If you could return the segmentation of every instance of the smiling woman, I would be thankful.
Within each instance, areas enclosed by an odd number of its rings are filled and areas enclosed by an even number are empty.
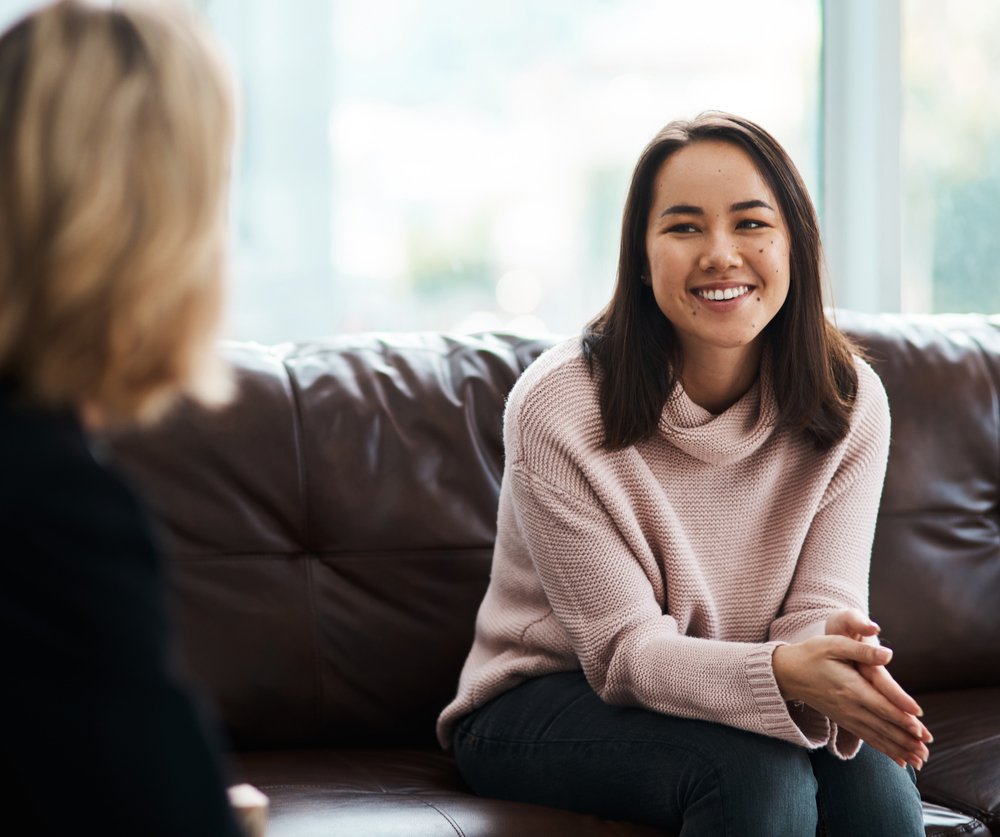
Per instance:
[[[694,402],[715,413],[720,413],[745,392],[756,377],[763,345],[756,339],[783,306],[789,290],[789,243],[787,229],[774,196],[747,153],[731,143],[708,140],[686,146],[667,158],[658,171],[646,238],[649,272],[642,280],[651,287],[658,307],[675,330],[684,360],[684,379],[687,392]]]
[[[764,835],[832,835],[924,835],[914,773],[929,756],[920,708],[884,668],[891,654],[877,645],[878,627],[867,618],[867,580],[875,518],[888,454],[889,414],[882,383],[822,314],[818,226],[809,196],[790,157],[768,132],[740,116],[710,113],[665,127],[640,155],[626,201],[617,282],[612,301],[583,334],[544,353],[519,379],[508,399],[504,423],[505,462],[492,573],[456,698],[439,717],[439,740],[452,746],[466,782],[479,793],[649,824],[674,833]]]
[[[743,394],[756,377],[765,343],[773,344],[768,363],[782,423],[804,429],[818,446],[827,447],[839,441],[847,430],[857,379],[851,347],[825,317],[822,303],[821,248],[817,218],[804,183],[789,155],[771,135],[750,121],[721,115],[707,114],[691,123],[670,123],[647,145],[637,164],[625,206],[617,284],[610,304],[591,325],[583,344],[590,357],[615,373],[602,377],[600,388],[606,442],[613,448],[623,448],[645,438],[656,426],[665,401],[687,369],[686,387],[696,394],[705,386],[703,407],[721,409]],[[685,352],[683,336],[686,331],[719,339],[743,340],[744,346],[730,346],[726,353],[738,360],[721,362],[699,351]],[[726,285],[756,289],[744,303],[712,303],[692,291],[725,291]],[[770,322],[767,340],[756,339]],[[731,369],[732,381],[719,373]]]

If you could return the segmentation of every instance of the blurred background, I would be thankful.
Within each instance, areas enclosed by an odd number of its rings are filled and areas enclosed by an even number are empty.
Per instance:
[[[647,141],[666,121],[717,108],[749,116],[775,134],[798,163],[821,215],[830,270],[831,304],[861,310],[1000,311],[1000,70],[1000,2],[986,0],[757,0],[751,4],[729,0],[513,0],[473,3],[451,0],[189,0],[204,12],[228,53],[242,90],[242,129],[233,188],[233,256],[227,337],[272,342],[360,330],[475,329],[575,332],[605,304],[613,287],[622,206],[633,164]],[[34,3],[0,0],[0,25],[5,27]]]

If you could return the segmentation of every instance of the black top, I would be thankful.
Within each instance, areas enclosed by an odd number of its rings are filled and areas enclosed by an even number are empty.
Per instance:
[[[168,661],[168,633],[160,561],[149,519],[126,484],[96,458],[75,415],[29,409],[14,402],[10,385],[0,384],[0,800],[3,819],[31,834],[178,835],[239,835],[228,806],[219,758],[192,699],[172,674]]]

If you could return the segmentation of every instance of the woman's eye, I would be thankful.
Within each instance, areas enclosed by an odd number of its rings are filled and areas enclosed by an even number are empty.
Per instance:
[[[761,221],[753,219],[744,219],[737,224],[737,229],[761,229],[767,227],[768,225]]]
[[[697,228],[693,224],[687,223],[680,223],[669,227],[667,231],[673,233],[692,233],[697,232]]]

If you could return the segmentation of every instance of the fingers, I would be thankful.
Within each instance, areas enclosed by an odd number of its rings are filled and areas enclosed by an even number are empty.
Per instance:
[[[923,710],[915,700],[903,690],[887,670],[885,666],[891,658],[891,648],[867,646],[868,651],[860,651],[856,648],[846,650],[848,657],[858,663],[858,671],[877,691],[902,712],[913,718],[910,727],[918,738],[929,743],[933,740],[929,731],[917,718],[923,715]],[[884,661],[873,664],[866,661],[866,658]]]
[[[871,723],[900,746],[904,747],[924,761],[930,756],[924,740],[925,727],[912,715],[901,711],[877,691],[875,696],[865,707],[876,716]]]
[[[777,680],[780,672],[788,685],[788,694],[778,685],[786,699],[800,699],[841,726],[851,731],[901,765],[909,764],[920,770],[929,757],[927,746],[932,740],[929,732],[916,715],[923,714],[919,706],[895,681],[884,667],[892,658],[892,650],[840,635],[828,635],[777,648],[772,662]]]
[[[918,734],[921,739],[929,743],[933,740],[927,728],[915,719],[923,715],[923,711],[917,702],[901,688],[884,666],[871,666],[863,665],[858,668],[860,674],[870,683],[887,699],[899,709],[913,716],[919,730]]]
[[[808,694],[806,702],[843,727],[852,731],[899,763],[909,763],[919,770],[930,755],[926,745],[930,738],[930,734],[914,714],[921,709],[895,682],[883,667],[891,658],[892,650],[839,636],[829,636],[806,641],[803,649],[813,660],[805,669],[809,676],[804,686]]]
[[[868,618],[860,611],[853,608],[839,610],[826,620],[826,635],[839,635],[859,639],[878,635],[881,629],[877,624]]]
[[[861,719],[840,724],[846,729],[855,734],[867,744],[884,753],[901,767],[909,764],[920,771],[930,755],[924,746],[922,750],[917,747],[909,746],[913,739],[901,741],[894,731],[899,728],[887,727]]]
[[[887,755],[899,764],[905,762],[920,770],[931,755],[925,742],[930,741],[930,734],[915,716],[902,710],[889,700],[864,677],[860,675],[855,684],[853,706],[847,708],[845,713],[850,720],[842,723],[870,744]],[[859,732],[852,724],[864,730]]]
[[[842,636],[828,638],[831,644],[831,651],[837,658],[855,663],[876,666],[883,666],[889,663],[892,657],[891,649],[881,646],[871,645]]]
[[[913,715],[903,712],[863,679],[859,678],[852,706],[847,707],[840,723],[895,760],[911,764],[919,770],[929,758],[929,751],[923,738],[925,728]]]

